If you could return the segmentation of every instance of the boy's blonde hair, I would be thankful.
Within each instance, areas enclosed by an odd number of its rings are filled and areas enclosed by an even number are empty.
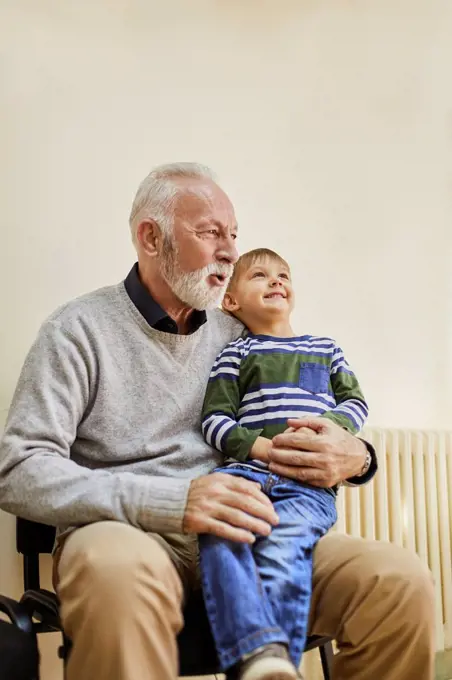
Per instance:
[[[233,274],[229,282],[226,292],[231,292],[235,285],[242,275],[258,262],[265,260],[275,261],[287,268],[290,273],[290,268],[287,262],[278,254],[274,251],[266,248],[259,248],[247,252],[240,256],[234,267]]]

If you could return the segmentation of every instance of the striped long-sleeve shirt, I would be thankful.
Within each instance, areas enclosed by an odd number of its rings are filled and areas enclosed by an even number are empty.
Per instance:
[[[307,335],[285,338],[250,334],[228,344],[217,357],[211,372],[204,401],[202,417],[202,431],[207,442],[227,456],[241,461],[246,460],[258,435],[271,438],[287,429],[287,419],[309,415],[322,416],[332,420],[352,433],[356,433],[362,428],[368,413],[368,408],[356,377],[350,368],[341,349],[332,339]]]

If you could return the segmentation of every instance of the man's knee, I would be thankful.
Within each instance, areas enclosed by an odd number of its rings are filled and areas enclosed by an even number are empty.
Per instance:
[[[434,622],[435,596],[433,578],[429,569],[414,552],[396,545],[380,542],[366,563],[368,578],[374,581],[381,597],[385,597],[396,607],[393,611],[395,615],[403,611],[403,617],[405,625],[418,625],[421,617],[426,624]]]
[[[356,644],[378,631],[378,635],[391,635],[399,628],[414,632],[430,640],[434,626],[435,599],[431,574],[415,553],[393,544],[356,538],[334,533],[320,540],[315,552],[313,586],[313,605],[311,609],[311,625],[313,630],[324,628],[343,640]],[[419,623],[421,612],[423,620]]]
[[[107,599],[115,602],[116,606],[123,602],[125,606],[131,606],[131,599],[140,594],[141,587],[146,589],[158,587],[173,594],[176,601],[182,598],[182,589],[179,576],[164,548],[153,538],[135,528],[116,522],[103,522],[81,528],[68,537],[62,550],[58,566],[58,590],[63,599],[68,591],[96,599]]]
[[[416,638],[420,646],[433,644],[435,609],[435,596],[432,575],[416,554],[411,551],[396,545],[383,542],[372,542],[366,541],[368,550],[362,552],[361,557],[356,563],[357,587],[355,597],[362,598],[362,608],[376,621],[384,622],[378,635],[391,636],[397,630],[401,639],[407,636]],[[364,632],[360,618],[352,618],[347,629],[351,639],[357,641]]]
[[[376,579],[386,584],[397,583],[402,587],[418,588],[422,591],[427,590],[431,592],[433,582],[431,573],[414,552],[391,543],[374,541],[364,541],[368,550],[362,551],[360,561],[362,578]]]

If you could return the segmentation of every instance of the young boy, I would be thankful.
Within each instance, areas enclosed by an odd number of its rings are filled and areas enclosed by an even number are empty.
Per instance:
[[[295,303],[289,266],[279,255],[269,249],[257,249],[244,254],[237,263],[223,302],[223,309],[239,318],[249,330],[247,335],[227,345],[217,358],[211,373],[203,406],[202,429],[205,440],[225,455],[226,464],[217,471],[240,476],[259,483],[274,505],[280,521],[268,537],[257,536],[253,545],[236,543],[210,535],[200,535],[201,570],[206,607],[221,666],[231,680],[295,680],[306,640],[311,591],[313,550],[317,542],[336,522],[335,489],[318,488],[270,473],[268,465],[273,436],[286,430],[293,420],[311,414],[329,418],[354,434],[361,429],[367,416],[368,409],[357,380],[347,363],[341,350],[332,339],[294,333],[290,324],[290,314]]]

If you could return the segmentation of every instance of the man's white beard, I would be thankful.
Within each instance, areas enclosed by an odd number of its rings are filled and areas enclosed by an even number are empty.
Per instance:
[[[233,271],[233,265],[225,263],[210,264],[200,269],[189,272],[183,272],[179,269],[177,248],[170,238],[165,240],[164,254],[161,261],[161,274],[175,295],[185,304],[195,309],[200,310],[214,309],[220,305],[226,291],[228,283]],[[212,287],[207,281],[207,277],[213,274],[225,275],[224,285],[220,287]]]

